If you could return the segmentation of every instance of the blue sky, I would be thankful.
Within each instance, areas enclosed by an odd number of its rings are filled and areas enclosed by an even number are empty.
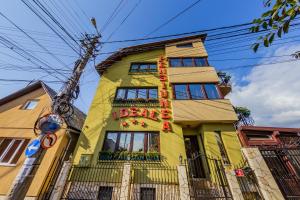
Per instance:
[[[11,29],[12,25],[0,17],[0,35],[7,37],[17,42],[32,54],[44,60],[52,67],[62,69],[70,69],[77,58],[76,54],[62,41],[36,16],[19,0],[11,0],[1,4],[0,11],[29,33],[67,65],[62,65],[38,47],[19,31]],[[265,10],[261,0],[242,1],[238,0],[202,0],[201,2],[169,24],[152,35],[153,36],[186,32],[249,22],[260,15]],[[73,34],[78,35],[84,31],[93,32],[87,17],[95,17],[100,30],[120,0],[60,0],[46,1],[40,0],[55,13],[55,17]],[[195,1],[189,0],[142,0],[138,6],[131,15],[112,37],[111,40],[119,40],[143,37],[171,17]],[[293,50],[297,50],[299,42],[294,38],[288,44],[276,45],[267,49],[262,49],[255,55],[250,49],[250,44],[255,40],[243,41],[235,45],[248,45],[249,49],[244,51],[234,50],[234,44],[220,45],[206,44],[209,55],[210,64],[219,69],[237,66],[261,63],[273,59],[239,59],[240,58],[259,57],[285,54],[292,50],[288,47],[293,44]],[[261,88],[251,94],[247,93],[251,85],[256,79],[251,78],[261,67],[253,67],[227,71],[233,76],[234,84],[233,93],[230,97],[236,105],[248,106],[253,112],[254,117],[259,125],[297,126],[300,121],[289,121],[281,124],[282,120],[272,121],[278,114],[272,109],[268,109],[264,119],[260,111],[266,107],[259,107],[260,103],[253,104],[259,92],[263,92],[265,88]],[[17,71],[7,70],[7,64],[29,67],[34,65],[0,44],[0,78],[11,79],[38,79],[42,76],[46,76],[42,80],[56,80],[44,72],[29,72],[25,70]],[[94,69],[93,62],[90,62],[81,80],[81,94],[75,103],[78,107],[87,112],[100,77]],[[125,0],[124,5],[116,17],[102,33],[102,40],[106,41],[111,32],[116,29],[122,20],[139,0]],[[0,99],[12,92],[25,86],[25,83],[0,82]],[[131,42],[127,43],[105,44],[100,52],[107,52],[114,51],[120,48],[141,43],[142,42]],[[233,53],[220,53],[219,48],[233,48]],[[57,91],[61,88],[61,84],[48,84]],[[288,37],[298,36],[300,31],[296,30],[290,33]],[[293,99],[286,100],[287,104],[295,104],[297,97]],[[102,60],[108,55],[102,55],[97,58],[96,63]],[[268,70],[275,70],[284,66],[280,64],[277,68],[268,66]],[[298,113],[291,115],[295,117],[300,116],[300,108],[296,106]],[[284,77],[278,77],[283,83],[282,88],[286,87]],[[270,84],[274,81],[271,74],[269,74]],[[294,106],[285,108],[295,110]],[[238,59],[226,61],[223,59]],[[290,91],[292,94],[299,91]],[[80,11],[78,5],[85,13]],[[259,72],[265,74],[265,70]],[[275,89],[281,91],[281,87]],[[247,101],[243,97],[247,95]]]

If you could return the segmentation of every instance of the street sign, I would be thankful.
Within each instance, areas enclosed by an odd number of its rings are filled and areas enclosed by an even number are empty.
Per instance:
[[[38,152],[39,149],[41,144],[39,139],[35,139],[30,143],[25,151],[25,153],[26,157],[30,157],[34,155],[34,154]]]
[[[57,136],[53,133],[54,134],[47,134],[44,136],[43,137],[41,141],[41,144],[42,148],[47,149],[51,147],[55,144],[57,140]]]

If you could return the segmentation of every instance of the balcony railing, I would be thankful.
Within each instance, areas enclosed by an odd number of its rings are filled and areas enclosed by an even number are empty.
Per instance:
[[[113,102],[112,101],[114,107],[131,106],[137,106],[137,105],[142,107],[143,105],[149,107],[154,107],[159,106],[158,102],[159,103],[158,99],[146,99],[139,98],[135,99],[114,99]]]
[[[107,152],[103,151],[99,153],[99,161],[117,160],[122,161],[153,161],[158,162],[161,160],[161,156],[160,153],[156,152],[142,153],[144,152]]]

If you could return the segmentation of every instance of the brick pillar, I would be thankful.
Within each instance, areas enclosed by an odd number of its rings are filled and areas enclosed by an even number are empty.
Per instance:
[[[284,200],[284,198],[269,169],[260,152],[258,148],[242,148],[242,151],[249,164],[249,166],[253,169],[255,174],[257,178],[259,187],[264,199],[267,200]]]
[[[186,167],[185,165],[180,165],[177,167],[178,171],[179,188],[180,194],[180,200],[189,200],[191,199],[190,194],[188,180],[187,174]]]
[[[53,190],[50,197],[50,200],[59,200],[61,197],[64,191],[64,187],[67,181],[69,172],[72,166],[72,162],[70,161],[65,161],[63,165],[58,178],[56,182]]]
[[[225,172],[229,187],[231,191],[233,200],[244,200],[242,192],[240,186],[233,170],[228,169],[227,168]]]
[[[131,182],[130,184],[131,174],[131,164],[129,163],[125,163],[123,169],[123,173],[121,187],[120,200],[129,200],[130,196],[130,186]]]

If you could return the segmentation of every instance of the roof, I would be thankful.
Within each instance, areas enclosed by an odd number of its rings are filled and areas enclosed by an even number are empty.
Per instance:
[[[57,94],[55,90],[54,90],[43,82],[41,81],[37,81],[33,83],[32,83],[21,89],[1,99],[0,100],[0,106],[5,104],[13,100],[26,94],[36,90],[40,88],[43,88],[45,92],[49,95],[52,101],[56,94]],[[68,126],[74,129],[81,130],[82,127],[85,119],[86,117],[86,115],[77,108],[74,105],[74,115],[67,120],[66,122]]]
[[[288,132],[292,132],[297,133],[299,132],[300,134],[300,128],[292,128],[276,127],[272,127],[256,126],[242,126],[237,130],[242,131],[271,131]]]
[[[199,39],[203,42],[206,38],[207,34],[199,34],[195,35],[184,37],[166,40],[138,45],[126,47],[119,50],[115,52],[103,61],[97,65],[96,64],[96,69],[101,76],[106,69],[117,61],[121,60],[125,56],[137,53],[140,53],[152,50],[160,49],[165,48],[166,45],[173,43],[180,42],[188,40],[192,40]]]

